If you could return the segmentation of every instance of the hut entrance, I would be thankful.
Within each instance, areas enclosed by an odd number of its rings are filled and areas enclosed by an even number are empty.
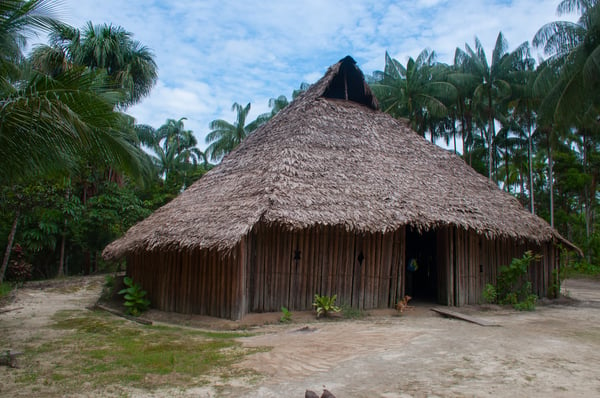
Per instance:
[[[405,290],[406,294],[418,300],[437,302],[438,297],[437,268],[436,264],[437,244],[437,236],[436,232],[432,230],[419,233],[416,229],[408,227],[406,230],[406,259]]]

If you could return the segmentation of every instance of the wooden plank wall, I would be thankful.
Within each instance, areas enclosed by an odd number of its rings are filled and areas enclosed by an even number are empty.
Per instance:
[[[127,257],[128,274],[148,292],[148,298],[151,302],[151,307],[165,311],[206,315],[224,318],[237,319],[245,312],[243,296],[244,289],[243,276],[243,269],[240,265],[240,250],[224,255],[212,250],[198,250],[185,253],[171,251],[167,252],[145,252]]]
[[[552,292],[552,272],[559,267],[559,259],[557,250],[553,244],[549,242],[541,245],[519,242],[505,238],[489,239],[472,231],[466,231],[462,229],[453,227],[445,227],[438,230],[438,269],[440,281],[439,292],[439,303],[457,306],[482,303],[483,297],[483,289],[487,283],[495,284],[501,267],[510,264],[513,258],[520,258],[528,250],[542,255],[542,259],[530,267],[528,277],[532,283],[533,291],[539,297],[548,297]]]
[[[249,239],[252,243],[249,254],[247,291],[249,312],[280,311],[282,305],[291,310],[311,310],[315,294],[331,296],[337,294],[337,304],[363,309],[392,307],[403,293],[404,251],[404,229],[386,234],[379,233],[358,235],[346,231],[339,227],[321,226],[299,231],[289,231],[282,227],[259,225],[253,230]],[[294,254],[297,249],[300,253],[300,260],[294,260]],[[358,260],[361,253],[363,257],[362,263]]]
[[[146,290],[153,307],[166,311],[201,314],[225,318],[238,319],[248,312],[280,311],[282,305],[291,310],[310,310],[315,295],[338,295],[337,304],[362,309],[394,307],[400,297],[404,297],[405,247],[405,228],[393,232],[356,235],[339,227],[323,226],[292,232],[282,227],[258,225],[230,254],[223,254],[213,250],[197,250],[185,253],[173,252],[146,252],[127,257],[128,274]],[[486,283],[495,284],[500,267],[509,263],[515,257],[521,257],[527,249],[540,254],[544,257],[530,269],[529,276],[535,293],[542,298],[552,293],[553,271],[558,268],[559,258],[558,249],[550,243],[539,245],[517,243],[508,239],[488,239],[473,232],[453,227],[444,227],[437,231],[438,302],[452,306],[481,303],[483,289]],[[298,249],[301,258],[295,262],[294,253]],[[363,262],[357,261],[362,252]]]

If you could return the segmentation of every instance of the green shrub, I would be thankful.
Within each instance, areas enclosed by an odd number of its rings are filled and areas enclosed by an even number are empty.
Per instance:
[[[518,310],[533,310],[537,301],[537,296],[532,293],[532,286],[531,282],[527,280],[527,275],[528,269],[533,261],[537,261],[542,257],[538,255],[534,255],[531,251],[526,251],[522,258],[513,258],[512,262],[507,266],[501,266],[498,278],[498,282],[496,288],[498,304],[511,305]]]
[[[13,289],[14,288],[12,284],[8,282],[2,282],[0,285],[0,298],[1,298],[8,295]]]
[[[341,307],[341,311],[344,318],[349,319],[356,319],[361,318],[365,316],[365,312],[359,309],[351,307],[352,306],[346,305],[342,305]]]
[[[583,260],[577,261],[573,263],[569,270],[570,274],[574,276],[576,275],[593,276],[600,275],[600,265],[593,264],[589,263],[585,258]]]
[[[315,294],[314,301],[312,305],[316,308],[317,314],[317,319],[321,316],[328,316],[329,313],[334,312],[340,312],[341,308],[335,305],[335,302],[337,298],[337,295],[329,296],[320,296],[319,294]]]
[[[115,289],[115,279],[114,275],[105,275],[105,281],[103,285],[103,287],[101,295],[101,300],[110,300],[112,296]]]
[[[133,282],[132,278],[126,276],[123,281],[127,288],[121,290],[118,294],[124,294],[125,303],[124,304],[127,308],[127,313],[133,316],[138,316],[144,311],[148,309],[151,302],[145,298],[147,292],[142,289],[141,285]]]
[[[491,304],[493,304],[497,302],[497,291],[495,286],[491,284],[486,284],[484,289],[483,292],[483,297],[485,302]]]
[[[13,249],[13,253],[12,258],[9,262],[6,271],[6,280],[17,283],[18,285],[22,285],[27,280],[31,279],[32,275],[33,266],[25,258],[25,254],[23,248],[18,244],[16,244]]]
[[[285,307],[283,306],[281,307],[282,315],[279,320],[280,323],[290,323],[292,320],[292,313]]]
[[[534,294],[530,294],[523,300],[514,304],[513,305],[514,308],[520,311],[531,311],[535,310],[535,306],[537,302],[538,297]]]

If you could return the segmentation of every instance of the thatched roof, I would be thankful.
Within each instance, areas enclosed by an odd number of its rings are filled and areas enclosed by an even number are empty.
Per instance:
[[[347,57],[328,69],[324,77],[267,123],[249,136],[217,166],[172,201],[132,228],[121,238],[110,244],[104,251],[105,258],[117,258],[131,252],[143,250],[185,250],[193,248],[231,249],[259,222],[284,225],[291,230],[317,225],[341,226],[356,232],[387,232],[408,224],[423,230],[451,225],[476,231],[490,238],[503,237],[538,243],[564,239],[544,221],[526,211],[517,200],[476,172],[460,158],[418,136],[407,124],[377,110],[377,102],[352,58]]]

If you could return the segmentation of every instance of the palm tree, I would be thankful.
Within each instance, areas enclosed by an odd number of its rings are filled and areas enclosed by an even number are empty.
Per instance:
[[[454,86],[440,79],[437,73],[440,70],[435,60],[435,53],[425,49],[419,55],[416,60],[409,58],[406,67],[396,60],[390,57],[387,51],[385,57],[385,68],[383,72],[379,71],[374,73],[371,85],[380,102],[383,111],[397,118],[406,117],[410,119],[413,128],[424,137],[426,131],[429,117],[444,117],[447,113],[448,109],[444,101],[456,97],[456,90]]]
[[[455,50],[454,63],[451,67],[451,72],[448,77],[449,82],[455,86],[457,91],[456,100],[449,113],[456,119],[454,123],[460,125],[460,131],[456,132],[462,136],[463,158],[469,165],[472,165],[472,154],[474,122],[473,98],[473,93],[478,83],[476,77],[469,73],[468,55],[462,50],[458,48]]]
[[[600,105],[600,96],[598,92],[600,85],[599,79],[600,73],[600,4],[594,0],[563,0],[559,5],[557,10],[560,15],[575,10],[582,12],[578,22],[558,21],[544,25],[534,36],[533,43],[536,47],[543,47],[545,52],[549,57],[548,61],[558,68],[560,77],[554,88],[558,97],[554,111],[557,119],[566,123],[573,123],[576,118],[588,112],[589,108],[595,108],[597,113]]]
[[[589,161],[589,155],[597,145],[594,141],[592,132],[597,129],[597,122],[600,109],[600,33],[600,4],[594,0],[563,0],[559,5],[557,10],[559,14],[575,11],[582,13],[576,23],[564,21],[553,22],[545,25],[534,35],[533,44],[538,47],[542,47],[548,56],[546,71],[553,72],[542,75],[548,88],[543,104],[558,129],[566,129],[575,126],[582,139],[581,151],[584,172],[588,173],[593,166]],[[592,233],[594,208],[596,200],[596,177],[592,174],[591,183],[585,187],[584,198],[586,234],[588,240]]]
[[[457,56],[466,67],[466,72],[454,74],[453,79],[460,82],[478,82],[473,92],[473,100],[475,108],[481,119],[485,135],[488,151],[487,155],[488,165],[488,176],[491,181],[494,170],[494,158],[493,154],[496,134],[495,121],[505,117],[500,110],[500,105],[510,97],[511,93],[510,74],[514,69],[517,62],[524,57],[524,52],[528,47],[524,43],[511,53],[507,52],[507,43],[501,31],[497,37],[492,56],[492,63],[488,64],[486,53],[479,39],[475,37],[475,51],[466,43],[464,51],[457,49]]]
[[[20,74],[20,68],[21,64],[24,59],[22,52],[26,44],[28,38],[35,34],[38,30],[47,31],[55,27],[61,26],[61,22],[53,17],[53,12],[55,4],[50,0],[34,0],[28,1],[22,0],[0,1],[0,80],[2,85],[10,84],[10,79],[18,78]]]
[[[251,107],[249,102],[244,108],[236,102],[232,106],[232,111],[236,112],[236,121],[232,124],[222,119],[213,120],[209,125],[211,131],[206,137],[206,143],[210,145],[206,148],[206,153],[212,161],[217,161],[232,151],[241,143],[244,138],[257,128],[261,124],[258,119],[246,125],[246,119]]]
[[[543,98],[536,92],[535,85],[539,71],[527,69],[521,75],[520,83],[513,82],[513,98],[511,102],[511,106],[517,119],[517,123],[521,126],[522,130],[527,138],[521,142],[527,146],[528,180],[529,203],[530,213],[535,214],[534,170],[533,165],[534,152],[533,135],[537,120],[537,110]]]
[[[50,45],[42,45],[35,48],[31,56],[32,64],[39,69],[49,74],[61,72],[73,65],[83,65],[93,70],[100,69],[105,70],[114,86],[124,90],[127,95],[117,104],[123,109],[138,102],[149,93],[157,80],[157,67],[151,50],[132,38],[132,34],[128,32],[121,27],[108,24],[94,25],[88,21],[83,31],[71,27],[59,26],[54,29],[50,36]]]
[[[200,162],[205,169],[208,163],[204,153],[197,148],[197,141],[191,130],[185,130],[184,125],[185,117],[178,120],[170,119],[156,130],[149,126],[143,125],[136,125],[135,130],[138,134],[139,142],[151,149],[154,153],[151,159],[159,175],[161,175],[169,185],[175,187],[176,191],[186,187],[188,172],[192,171]]]

